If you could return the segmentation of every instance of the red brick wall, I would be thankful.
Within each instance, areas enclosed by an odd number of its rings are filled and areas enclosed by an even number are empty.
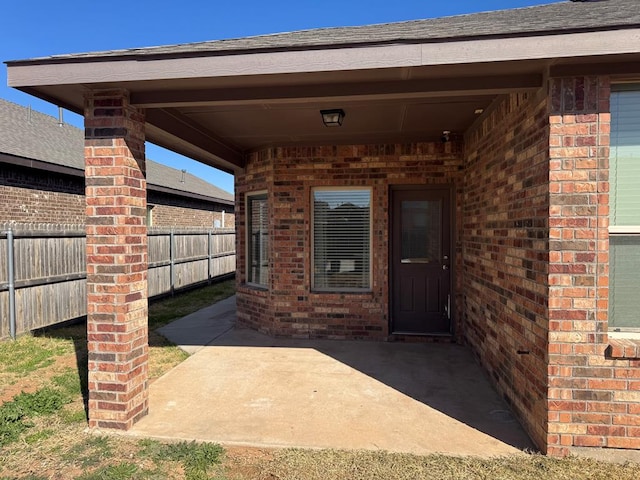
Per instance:
[[[390,185],[456,185],[459,198],[461,193],[462,167],[461,149],[454,143],[421,143],[406,145],[375,145],[269,149],[250,155],[245,173],[236,177],[236,210],[238,217],[238,300],[240,321],[273,334],[300,337],[346,338],[386,338],[389,334],[389,297],[388,270],[389,231],[388,214]],[[372,186],[372,271],[373,287],[371,293],[311,293],[311,242],[310,233],[311,189],[317,186]],[[270,221],[270,289],[257,295],[256,290],[246,287],[244,209],[246,193],[267,189]]]
[[[148,412],[147,252],[145,156],[144,113],[129,105],[127,91],[89,92],[85,98],[85,121],[86,205],[88,385],[89,395],[89,427],[127,429]]]
[[[235,195],[236,235],[236,287],[237,314],[238,322],[264,333],[274,333],[272,307],[273,297],[271,292],[247,286],[246,251],[246,194],[259,191],[267,191],[273,183],[273,163],[270,149],[252,154],[244,173],[235,175]],[[272,248],[273,241],[269,241],[269,248]],[[272,258],[272,252],[269,250],[269,257]],[[273,230],[270,230],[270,237]]]
[[[233,211],[233,206],[228,206],[184,198],[179,198],[157,192],[149,192],[148,197],[148,205],[153,207],[153,226],[182,227],[192,227],[196,226],[210,228],[214,227],[215,220],[218,220],[223,228],[235,228],[235,219]],[[224,225],[222,225],[222,210],[225,210],[224,221]]]
[[[534,441],[541,447],[546,441],[547,345],[548,322],[547,318],[548,200],[548,126],[546,93],[542,92],[530,94],[513,94],[495,103],[465,136],[465,171],[462,213],[462,292],[464,296],[464,327],[466,339],[502,395],[513,408]]]
[[[50,174],[32,169],[10,165],[2,164],[0,168],[0,202],[3,207],[0,217],[0,222],[35,223],[83,224],[85,216],[84,183],[84,178],[55,174]]]
[[[84,178],[27,168],[4,163],[0,167],[0,201],[5,208],[0,216],[0,222],[63,224],[81,225],[85,223],[85,185]],[[199,227],[212,228],[216,219],[222,221],[222,210],[226,210],[223,228],[235,228],[235,219],[232,207],[150,191],[148,204],[153,205],[154,226]]]
[[[238,299],[240,321],[273,334],[333,338],[385,338],[388,334],[388,187],[395,184],[455,184],[457,204],[456,279],[457,335],[469,343],[498,389],[522,421],[535,443],[550,454],[567,454],[575,447],[640,448],[640,342],[611,339],[607,334],[608,286],[608,213],[609,79],[601,77],[553,78],[539,92],[515,94],[498,99],[465,135],[464,156],[458,144],[431,144],[268,149],[249,156],[246,173],[236,178],[239,258]],[[373,292],[365,294],[322,294],[310,292],[310,200],[312,186],[370,185],[373,190]],[[269,290],[259,291],[245,286],[244,203],[247,192],[268,190],[271,241]]]
[[[622,342],[607,338],[608,300],[608,168],[610,115],[609,111],[610,83],[607,77],[553,78],[550,84],[551,107],[550,166],[550,229],[549,304],[550,331],[549,360],[549,453],[566,454],[573,447],[603,447],[640,449],[640,350],[634,341]]]

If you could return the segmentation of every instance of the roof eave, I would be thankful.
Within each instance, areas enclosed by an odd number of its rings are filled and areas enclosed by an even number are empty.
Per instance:
[[[85,174],[84,169],[75,168],[34,159],[13,155],[8,153],[0,152],[0,163],[34,169],[45,172],[56,173],[80,178],[84,178]],[[173,195],[223,205],[234,206],[234,200],[225,199],[181,190],[163,186],[148,182],[148,189],[151,191],[165,193]]]
[[[194,193],[182,191],[180,190],[148,183],[148,189],[158,192],[165,193],[177,196],[186,197],[197,200],[200,200],[212,203],[234,207],[235,205],[234,200],[229,200],[216,197],[210,197],[205,195]]]
[[[121,83],[136,81],[159,81],[180,78],[196,78],[319,72],[379,68],[393,68],[527,60],[554,59],[633,53],[640,53],[640,25],[630,28],[601,30],[553,35],[497,37],[440,42],[366,44],[337,48],[294,49],[273,51],[252,51],[245,53],[191,57],[182,54],[168,58],[148,56],[138,57],[80,57],[8,62],[8,84],[13,87],[34,90],[39,86],[84,84],[88,89],[92,84]]]
[[[640,24],[615,24],[602,27],[567,28],[547,30],[542,29],[523,32],[516,32],[475,35],[453,35],[445,37],[428,38],[417,36],[399,36],[376,41],[320,42],[310,42],[306,44],[285,44],[276,46],[252,48],[224,47],[224,41],[212,42],[210,48],[196,48],[206,42],[202,42],[195,44],[178,45],[80,53],[74,54],[65,54],[25,59],[8,60],[3,62],[9,66],[32,65],[42,65],[64,63],[84,63],[98,61],[109,61],[136,60],[145,61],[181,58],[196,58],[214,56],[252,55],[285,52],[299,52],[306,51],[379,47],[394,45],[439,44],[462,42],[473,42],[487,40],[503,40],[507,39],[548,37],[578,34],[639,29]],[[166,52],[170,48],[175,48],[175,52]],[[189,50],[190,45],[195,46]]]

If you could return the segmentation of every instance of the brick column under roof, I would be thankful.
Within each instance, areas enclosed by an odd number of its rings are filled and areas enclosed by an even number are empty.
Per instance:
[[[148,364],[147,251],[144,113],[129,104],[128,92],[121,90],[90,92],[85,98],[85,136],[87,295],[89,426],[94,427],[127,430],[148,412]]]
[[[640,449],[640,359],[635,348],[621,348],[624,343],[608,337],[609,242],[608,233],[609,217],[610,79],[605,76],[551,78],[550,153],[550,204],[548,422],[549,428],[547,453],[563,455],[582,447]]]

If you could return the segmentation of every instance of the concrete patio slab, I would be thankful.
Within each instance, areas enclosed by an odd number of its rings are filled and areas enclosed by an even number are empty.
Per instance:
[[[150,386],[150,414],[135,425],[130,434],[141,437],[209,441],[232,445],[386,450],[419,454],[440,453],[463,455],[494,456],[515,453],[532,446],[527,436],[490,385],[468,351],[459,345],[385,343],[341,341],[274,339],[250,330],[233,328],[224,330],[219,325],[220,333],[195,334],[182,342],[193,348],[197,338],[214,338],[207,346],[201,345],[195,354]],[[211,312],[189,322],[206,325],[202,317],[208,316],[213,323],[217,322]]]

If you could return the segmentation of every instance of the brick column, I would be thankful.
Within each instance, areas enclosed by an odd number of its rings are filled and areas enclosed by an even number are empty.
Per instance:
[[[94,91],[85,97],[85,118],[87,297],[89,420],[89,427],[111,428],[126,430],[148,412],[148,395],[147,254],[145,155],[144,113],[129,105],[127,91]]]
[[[608,207],[609,101],[610,89],[608,79],[603,77],[567,77],[550,80],[550,197],[549,324],[548,453],[564,455],[570,452],[572,447],[603,447],[616,445],[614,437],[625,437],[627,433],[616,417],[616,413],[626,412],[628,406],[616,400],[615,390],[627,388],[624,380],[617,379],[616,363],[606,358],[607,338],[608,278]]]

